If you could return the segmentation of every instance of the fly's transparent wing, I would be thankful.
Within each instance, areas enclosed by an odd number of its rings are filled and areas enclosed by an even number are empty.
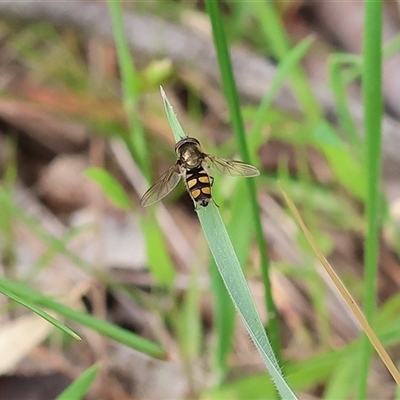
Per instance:
[[[160,200],[169,194],[176,186],[179,182],[181,177],[181,173],[180,168],[178,164],[174,164],[161,176],[153,186],[151,186],[143,196],[141,200],[141,206],[146,207]]]
[[[247,177],[252,177],[259,176],[260,174],[259,170],[254,166],[239,161],[221,158],[213,156],[208,156],[207,154],[206,159],[207,163],[210,168],[216,170],[221,173],[232,176]]]

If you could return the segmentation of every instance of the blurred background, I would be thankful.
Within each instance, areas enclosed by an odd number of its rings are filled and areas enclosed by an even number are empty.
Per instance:
[[[122,2],[125,38],[131,52],[123,58],[115,50],[121,23],[105,2],[77,1],[47,2],[0,2],[0,234],[1,274],[81,312],[88,313],[162,346],[163,354],[156,356],[106,337],[99,326],[92,329],[70,320],[64,322],[80,334],[83,341],[75,341],[51,325],[1,295],[0,300],[0,399],[53,399],[93,363],[100,363],[101,369],[86,395],[86,399],[262,399],[273,390],[261,359],[229,302],[224,306],[225,290],[217,276],[191,200],[182,184],[152,210],[140,207],[142,193],[175,161],[174,142],[158,89],[162,84],[186,133],[199,139],[205,152],[228,158],[240,158],[221,84],[210,24],[203,1],[182,1]],[[257,183],[262,225],[270,256],[272,292],[278,312],[283,371],[301,399],[352,398],[356,387],[354,373],[357,369],[360,329],[326,277],[283,202],[278,185],[279,179],[301,210],[303,217],[324,253],[361,306],[363,302],[363,245],[366,226],[364,211],[366,177],[363,154],[363,112],[360,82],[364,5],[361,1],[349,2],[292,0],[264,2],[219,1],[253,163],[262,171]],[[400,146],[400,2],[385,1],[383,19],[384,54],[383,187],[379,261],[377,331],[396,363],[400,348],[399,290]],[[235,245],[263,322],[268,323],[257,245],[244,181],[215,174],[213,195]],[[258,127],[253,126],[261,103],[275,81],[279,67],[290,55],[290,49],[311,35],[313,41],[299,64],[293,64]],[[394,399],[395,385],[381,361],[374,357],[369,374],[369,397],[382,399]],[[131,61],[134,67],[125,64],[126,76],[119,67],[120,60]]]

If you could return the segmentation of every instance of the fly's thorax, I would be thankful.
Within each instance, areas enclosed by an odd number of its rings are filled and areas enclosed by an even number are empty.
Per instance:
[[[187,137],[176,144],[175,150],[179,160],[180,164],[185,168],[189,170],[199,167],[202,163],[204,159],[204,155],[201,149],[199,142],[193,138]]]

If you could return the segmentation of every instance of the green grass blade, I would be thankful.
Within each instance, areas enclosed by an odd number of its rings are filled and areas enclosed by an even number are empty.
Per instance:
[[[400,34],[397,34],[397,35],[390,40],[391,41],[386,42],[383,51],[383,55],[384,59],[389,58],[393,56],[400,51]]]
[[[228,359],[232,349],[233,337],[235,329],[236,315],[234,306],[227,291],[216,264],[214,260],[213,260],[209,268],[212,290],[215,298],[214,313],[214,320],[216,336],[216,345],[214,357],[215,366],[214,364],[216,379],[218,385],[222,383],[228,371]]]
[[[271,48],[274,56],[281,62],[286,58],[290,51],[290,42],[279,15],[276,6],[273,2],[250,1],[245,3],[252,11],[253,16],[259,23],[260,29]],[[290,78],[291,84],[295,96],[305,113],[310,120],[315,122],[320,120],[323,114],[321,108],[312,91],[311,87],[305,74],[300,66],[297,66],[291,70]]]
[[[296,399],[295,395],[285,381],[261,321],[242,270],[218,210],[213,202],[207,208],[199,207],[197,213],[210,249],[229,294],[253,341],[259,351],[280,395],[284,399]]]
[[[168,249],[166,245],[163,232],[152,215],[151,219],[142,223],[141,227],[145,237],[146,237],[146,250],[148,263],[148,267],[151,273],[158,285],[170,287],[172,286],[176,275],[173,262],[168,255]]]
[[[365,153],[367,180],[366,215],[367,221],[367,235],[365,245],[364,261],[365,275],[365,287],[364,304],[365,314],[368,321],[373,321],[376,308],[377,282],[377,272],[378,260],[380,217],[381,213],[379,201],[380,193],[379,189],[381,168],[381,122],[383,110],[382,87],[382,1],[375,1],[371,2],[365,2],[364,43],[363,95],[365,122],[365,138],[366,142]],[[369,340],[365,337],[363,342],[360,367],[360,384],[358,398],[363,399],[367,397],[367,388],[369,367],[372,350]]]
[[[250,163],[251,161],[246,139],[239,99],[235,82],[223,25],[219,9],[219,3],[212,0],[206,0],[206,6],[211,22],[220,72],[226,99],[228,103],[232,126],[238,143],[240,153],[244,162]],[[261,270],[265,293],[266,309],[269,316],[268,327],[272,345],[278,358],[280,359],[280,342],[279,325],[277,319],[277,311],[272,297],[269,273],[269,259],[267,247],[263,232],[261,221],[261,211],[257,201],[256,186],[254,179],[248,179],[247,182],[250,201],[252,205],[253,219],[260,256],[261,262]]]
[[[11,281],[4,278],[0,278],[0,285],[7,288],[11,292],[20,297],[24,297],[28,301],[57,313],[62,316],[94,330],[108,337],[126,345],[132,348],[147,354],[156,358],[165,358],[165,354],[160,345],[145,339],[128,331],[108,322],[82,312],[76,311],[41,294],[20,283]]]
[[[146,179],[150,183],[150,162],[151,158],[149,154],[142,125],[137,115],[137,105],[140,92],[140,76],[135,69],[132,61],[130,49],[125,37],[121,4],[120,0],[109,0],[109,5],[111,13],[118,60],[121,72],[122,83],[124,98],[124,104],[129,123],[130,133],[129,138],[122,136],[123,139]],[[146,219],[141,220],[142,229],[145,234],[149,268],[157,283],[161,284],[172,285],[175,274],[163,237],[162,231],[157,224],[154,214],[149,214]],[[152,225],[151,231],[147,230],[145,225]],[[153,263],[154,260],[162,260],[162,263]]]
[[[82,373],[82,374],[57,397],[56,400],[72,400],[70,399],[78,400],[83,399],[87,392],[90,386],[96,377],[101,365],[95,364]]]
[[[230,296],[251,337],[262,357],[264,362],[279,393],[283,399],[296,399],[296,397],[286,382],[280,369],[277,359],[271,346],[259,316],[253,299],[228,234],[218,210],[212,201],[207,207],[198,207],[196,210],[207,241],[223,281]],[[176,141],[181,140],[183,131],[170,103],[167,98],[164,91],[160,90],[168,117],[171,121],[171,127]],[[179,128],[175,132],[175,127]]]
[[[353,397],[355,389],[354,384],[354,379],[353,372],[357,369],[359,361],[357,355],[357,350],[360,351],[357,348],[356,351],[350,352],[344,357],[342,361],[331,373],[329,381],[325,390],[324,397],[327,399],[348,399]]]
[[[53,325],[66,333],[74,338],[74,339],[81,340],[80,336],[72,330],[45,312],[38,308],[29,301],[30,300],[26,301],[23,297],[23,293],[21,293],[22,296],[16,295],[9,287],[8,282],[4,277],[0,282],[0,292],[17,302],[23,306],[29,309],[46,320]]]
[[[67,248],[68,247],[64,237],[60,239],[54,236],[44,229],[37,220],[27,214],[25,210],[16,205],[11,195],[8,193],[0,186],[0,209],[6,214],[18,220],[23,224],[46,244],[52,252],[57,252],[65,256],[70,261],[84,270],[93,273],[93,267]],[[106,277],[97,270],[98,277],[100,277],[105,280]],[[66,235],[70,237],[70,234]]]
[[[261,103],[258,108],[257,112],[249,132],[249,136],[253,136],[255,133],[260,132],[265,125],[268,119],[268,112],[275,96],[280,87],[291,72],[305,55],[314,41],[314,37],[307,37],[290,50],[279,65],[270,88],[263,98]]]
[[[215,356],[217,381],[221,383],[225,377],[228,370],[228,366],[229,356],[232,350],[233,339],[236,323],[236,316],[235,309],[216,266],[215,260],[210,267],[210,274],[213,287],[213,292],[215,296],[215,325],[217,338]],[[244,267],[248,259],[254,232],[254,227],[248,223],[248,216],[251,215],[251,204],[248,202],[243,202],[243,196],[245,196],[246,184],[245,180],[239,180],[236,185],[231,197],[230,210],[232,217],[226,226],[240,264]],[[218,188],[214,186],[214,195]]]
[[[137,115],[137,105],[140,85],[139,80],[139,75],[135,69],[132,60],[130,49],[125,37],[122,13],[121,0],[110,0],[108,3],[110,9],[119,66],[120,67],[123,91],[123,95],[125,110],[128,118],[130,129],[130,133],[129,140],[123,137],[128,148],[131,152],[145,177],[149,180],[150,176],[150,169],[149,156],[142,125]]]
[[[359,136],[348,105],[346,89],[346,83],[342,76],[341,69],[343,64],[342,57],[337,57],[333,54],[329,59],[329,64],[328,62],[330,81],[332,90],[335,97],[339,120],[345,132],[348,136],[350,142],[354,150],[360,149],[361,141]]]
[[[85,176],[92,180],[100,186],[104,193],[113,204],[118,207],[124,210],[132,210],[132,205],[125,191],[122,187],[120,183],[109,173],[105,170],[100,168],[90,168],[85,171]]]
[[[176,142],[180,141],[180,140],[185,138],[187,136],[183,130],[178,120],[175,112],[172,105],[171,104],[168,100],[164,90],[161,86],[160,88],[161,94],[162,97],[165,110],[170,126]]]

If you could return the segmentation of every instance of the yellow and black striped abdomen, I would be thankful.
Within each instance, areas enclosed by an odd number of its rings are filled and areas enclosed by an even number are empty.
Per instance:
[[[200,205],[205,207],[210,203],[212,199],[211,194],[211,183],[210,178],[206,171],[201,166],[195,169],[187,170],[186,175],[186,183],[189,193],[196,203]]]

